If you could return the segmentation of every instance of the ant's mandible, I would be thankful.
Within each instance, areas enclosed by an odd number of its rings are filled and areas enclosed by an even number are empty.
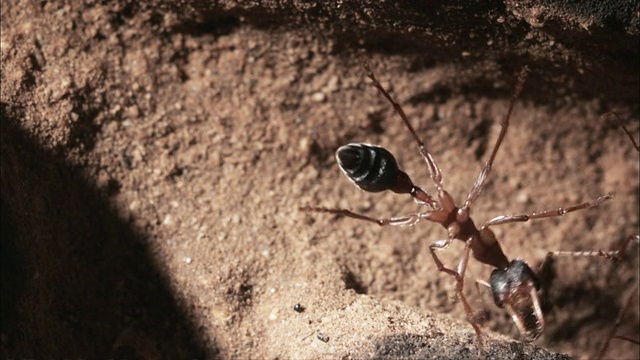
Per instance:
[[[515,103],[522,90],[528,71],[526,65],[521,71],[506,114],[501,123],[501,130],[490,155],[461,207],[456,205],[451,195],[444,189],[442,174],[433,157],[410,123],[402,108],[381,85],[368,64],[365,56],[361,51],[360,58],[367,76],[378,90],[391,104],[416,142],[419,153],[426,163],[428,171],[437,191],[437,198],[430,195],[423,189],[415,185],[409,176],[400,169],[393,155],[383,147],[362,143],[353,143],[340,147],[336,153],[338,165],[347,178],[362,190],[369,192],[380,192],[388,190],[401,194],[409,194],[417,204],[427,207],[426,211],[388,218],[374,218],[345,209],[308,206],[301,207],[300,211],[338,214],[384,226],[413,225],[422,220],[426,220],[440,224],[448,231],[448,238],[431,243],[429,249],[438,270],[454,277],[456,281],[456,294],[463,304],[468,320],[475,330],[482,347],[481,328],[474,318],[474,313],[463,292],[465,273],[470,254],[481,263],[494,267],[488,285],[491,289],[496,305],[507,310],[526,341],[533,341],[543,333],[545,324],[537,293],[539,282],[536,274],[525,261],[518,259],[510,261],[504,253],[490,226],[561,216],[574,211],[595,207],[612,198],[610,194],[580,204],[529,214],[498,216],[477,227],[470,216],[471,206],[483,190],[497,153],[508,129],[510,117]],[[465,243],[464,252],[456,270],[446,267],[438,257],[437,251],[447,248],[455,238]],[[596,251],[605,254],[610,252]]]

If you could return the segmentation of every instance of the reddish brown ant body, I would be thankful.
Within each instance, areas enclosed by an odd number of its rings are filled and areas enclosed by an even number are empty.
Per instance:
[[[537,275],[525,261],[518,259],[510,261],[504,253],[490,226],[561,216],[574,211],[595,207],[612,198],[610,194],[579,204],[536,213],[495,217],[478,228],[470,216],[471,205],[482,192],[498,151],[507,131],[512,110],[524,84],[528,70],[526,66],[521,71],[506,114],[501,123],[501,130],[489,157],[462,206],[456,205],[452,197],[443,187],[442,174],[433,157],[410,123],[403,109],[380,84],[363,55],[361,54],[363,68],[375,87],[390,102],[417,144],[418,151],[425,162],[438,195],[433,197],[420,187],[416,186],[408,175],[400,169],[393,155],[385,148],[363,143],[353,143],[340,147],[336,153],[338,165],[347,178],[364,191],[371,192],[391,191],[401,194],[409,194],[419,205],[427,207],[425,211],[389,218],[375,218],[353,212],[347,209],[305,206],[299,209],[303,211],[338,214],[384,226],[393,225],[413,225],[422,220],[426,220],[440,224],[448,231],[448,238],[430,244],[429,249],[438,270],[456,278],[456,294],[463,304],[468,320],[475,330],[482,347],[481,329],[474,319],[473,310],[463,292],[465,272],[470,255],[480,262],[494,267],[488,285],[491,289],[495,304],[508,311],[526,341],[533,341],[541,335],[545,325],[537,294],[539,286]],[[446,267],[438,257],[437,251],[447,248],[455,238],[465,243],[464,252],[456,270]],[[598,255],[612,257],[615,253],[608,251],[595,251]],[[561,254],[551,252],[549,256]]]

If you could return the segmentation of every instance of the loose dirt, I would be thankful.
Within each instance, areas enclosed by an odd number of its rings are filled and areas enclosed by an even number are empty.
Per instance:
[[[441,167],[446,189],[462,202],[493,147],[520,66],[528,64],[532,72],[511,119],[511,125],[484,191],[472,209],[478,225],[498,215],[534,212],[582,202],[612,192],[615,199],[596,208],[552,219],[494,227],[506,254],[538,266],[550,250],[614,249],[627,235],[638,233],[638,155],[615,121],[599,119],[604,112],[614,109],[637,136],[638,82],[620,60],[607,81],[593,58],[578,58],[580,38],[567,35],[582,28],[570,27],[551,44],[539,16],[500,5],[467,22],[463,15],[442,26],[431,24],[432,38],[418,25],[392,23],[393,16],[412,19],[406,4],[387,18],[372,4],[334,10],[335,18],[325,18],[318,3],[179,5],[157,2],[141,5],[120,1],[104,4],[71,1],[42,3],[2,2],[2,357],[7,358],[422,358],[478,358],[475,335],[454,295],[454,279],[437,271],[427,245],[446,236],[446,230],[426,221],[408,228],[383,228],[343,217],[299,212],[300,205],[347,207],[369,215],[385,217],[418,211],[411,199],[391,193],[370,194],[357,190],[340,172],[333,157],[337,147],[350,142],[367,142],[387,147],[416,182],[433,192],[425,167],[406,129],[391,107],[367,81],[353,50],[364,46],[376,74],[402,106]],[[604,259],[558,258],[544,280],[550,284],[543,297],[548,329],[533,345],[523,344],[507,313],[495,307],[487,290],[473,285],[475,279],[487,280],[492,269],[470,261],[465,291],[486,330],[484,354],[490,358],[563,358],[555,352],[582,358],[594,358],[638,276],[638,245],[632,244],[624,261],[615,264]],[[638,358],[638,345],[615,339],[606,357]],[[631,306],[617,333],[638,339],[638,306]],[[440,253],[447,264],[454,267],[463,252],[461,242]],[[493,49],[480,57],[473,47],[480,43]],[[603,34],[593,19],[592,34]],[[632,52],[629,68],[639,69]],[[494,33],[495,44],[482,37]],[[397,25],[398,33],[381,31]]]

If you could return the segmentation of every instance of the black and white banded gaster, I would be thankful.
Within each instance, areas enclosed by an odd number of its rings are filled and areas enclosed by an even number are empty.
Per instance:
[[[362,143],[352,143],[343,146],[338,149],[336,153],[336,158],[339,166],[343,173],[356,185],[363,190],[369,192],[379,192],[387,190],[395,190],[398,184],[404,185],[407,175],[399,169],[397,162],[393,155],[387,150],[381,147]]]

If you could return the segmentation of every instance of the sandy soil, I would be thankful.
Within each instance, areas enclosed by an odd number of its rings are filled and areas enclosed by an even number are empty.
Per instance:
[[[351,3],[329,10],[316,3],[234,3],[177,5],[156,1],[143,6],[118,0],[109,4],[66,2],[2,4],[2,176],[2,358],[476,358],[482,353],[489,358],[594,358],[638,276],[638,245],[632,244],[623,262],[615,263],[599,258],[558,258],[542,280],[549,285],[542,294],[548,328],[535,344],[521,344],[517,330],[505,312],[495,307],[487,290],[472,285],[475,278],[487,280],[492,268],[470,261],[465,291],[486,332],[484,352],[479,350],[461,305],[454,300],[454,280],[436,270],[427,245],[447,235],[439,225],[425,222],[407,228],[383,228],[343,217],[299,212],[301,205],[344,207],[373,216],[391,216],[419,210],[410,198],[390,193],[370,194],[357,190],[340,172],[333,157],[337,147],[350,142],[366,142],[386,146],[418,184],[434,191],[410,135],[392,109],[366,79],[353,50],[365,47],[374,71],[401,104],[443,171],[446,189],[462,202],[491,150],[521,65],[532,68],[486,189],[472,208],[478,224],[498,215],[525,213],[579,203],[610,192],[616,197],[602,206],[552,219],[494,227],[506,254],[538,266],[548,251],[610,249],[639,230],[638,154],[614,120],[600,120],[601,114],[615,109],[637,137],[639,94],[637,17],[622,14],[613,28],[594,17],[564,9],[498,3],[477,9],[454,2],[435,10],[415,8],[405,3],[376,5]],[[621,322],[618,334],[638,339],[638,298]],[[615,339],[606,358],[638,358],[638,345]],[[455,243],[441,255],[452,267],[461,256],[463,244]]]

